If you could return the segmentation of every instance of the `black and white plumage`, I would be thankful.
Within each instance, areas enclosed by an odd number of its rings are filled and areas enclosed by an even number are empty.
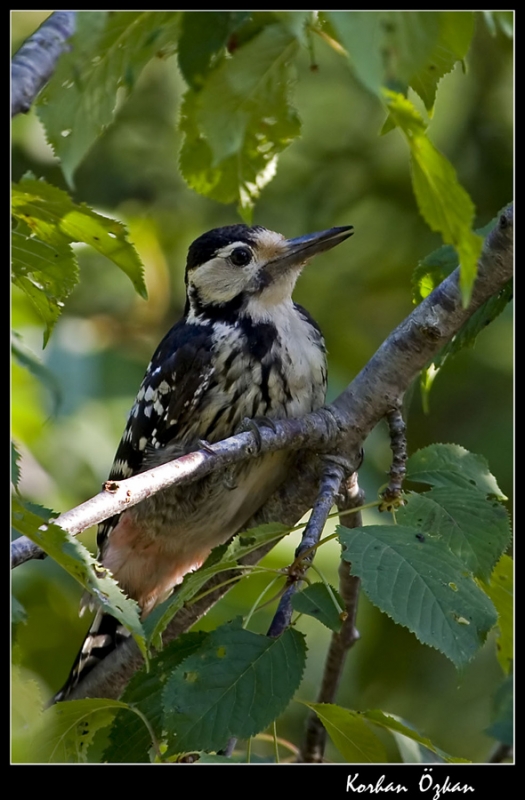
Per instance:
[[[323,406],[326,388],[326,350],[320,329],[305,309],[292,302],[292,292],[303,265],[315,254],[329,249],[352,235],[352,227],[340,227],[291,240],[259,226],[234,225],[210,231],[197,239],[189,249],[186,270],[187,299],[184,315],[161,341],[147,369],[117,451],[109,480],[120,480],[200,448],[202,440],[214,443],[237,432],[245,419],[299,417]],[[139,602],[144,617],[170,594],[187,573],[199,567],[213,548],[233,536],[286,478],[291,456],[278,451],[241,464],[227,478],[220,471],[190,486],[168,488],[98,526],[99,561],[110,569],[124,591]],[[115,647],[119,637],[125,634],[114,619],[99,610],[65,688],[55,698],[64,700],[82,676]]]

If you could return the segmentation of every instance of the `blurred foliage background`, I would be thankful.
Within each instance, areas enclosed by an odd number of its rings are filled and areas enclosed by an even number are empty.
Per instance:
[[[149,301],[140,300],[126,277],[95,252],[80,248],[81,281],[70,296],[47,348],[42,350],[42,325],[18,289],[12,292],[12,322],[24,345],[39,356],[48,372],[46,385],[14,362],[12,416],[13,435],[22,454],[20,489],[26,497],[59,513],[94,495],[106,477],[131,404],[155,345],[183,311],[185,253],[193,239],[210,228],[240,221],[235,209],[200,197],[186,186],[178,171],[179,134],[176,126],[184,86],[175,57],[149,63],[129,98],[119,109],[116,122],[102,135],[76,173],[73,199],[124,221],[144,264]],[[316,38],[314,60],[305,48],[298,63],[295,103],[302,120],[302,137],[281,155],[277,173],[257,204],[253,221],[291,237],[337,225],[354,224],[356,234],[347,244],[316,260],[302,275],[294,296],[322,326],[329,350],[329,400],[333,399],[365,364],[388,334],[411,310],[411,274],[418,261],[442,243],[419,216],[411,185],[406,144],[397,131],[380,137],[385,114],[378,101],[355,80],[345,60],[322,40]],[[353,709],[378,708],[402,716],[449,753],[475,760],[485,760],[494,743],[484,732],[490,721],[493,694],[502,677],[491,639],[462,675],[443,656],[423,645],[361,598],[358,625],[362,638],[351,652],[337,702]],[[442,80],[429,132],[433,143],[449,158],[477,207],[476,228],[483,226],[513,197],[513,41],[499,28],[493,33],[479,14],[465,71],[459,66]],[[454,442],[485,456],[512,508],[513,325],[510,308],[481,334],[475,345],[448,362],[432,388],[429,414],[423,414],[417,385],[407,408],[409,452],[434,442]],[[27,610],[26,623],[18,625],[15,642],[18,660],[46,699],[65,679],[88,624],[76,616],[81,589],[49,559],[19,567],[13,577],[14,594]],[[68,188],[34,112],[13,119],[12,176],[17,181],[29,170],[61,188]],[[359,482],[372,500],[386,479],[390,453],[386,430],[380,427],[368,439]],[[308,634],[309,663],[299,697],[313,701],[319,684],[329,631],[304,618],[298,626]],[[200,624],[207,629],[248,609],[264,585],[258,577],[231,592]],[[45,20],[46,12],[13,12],[13,50]],[[277,731],[299,742],[306,709],[294,702]],[[318,564],[336,584],[338,549],[330,544],[319,553]],[[286,566],[297,540],[282,542],[266,560],[273,567]],[[264,632],[272,615],[272,607],[254,616],[255,629]],[[81,539],[94,548],[94,530]],[[327,757],[341,760],[335,748]]]

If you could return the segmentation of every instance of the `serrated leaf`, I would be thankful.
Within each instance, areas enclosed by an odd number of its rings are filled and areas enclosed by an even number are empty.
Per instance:
[[[316,713],[333,742],[348,763],[384,763],[388,760],[385,749],[381,741],[368,725],[360,713],[333,704],[313,703],[303,703]]]
[[[287,706],[299,684],[304,670],[306,649],[303,636],[291,628],[275,639],[243,630],[239,620],[222,626],[211,633],[197,653],[185,660],[170,676],[164,690],[165,726],[170,734],[175,736],[175,747],[169,752],[180,752],[194,749],[217,750],[223,748],[231,737],[248,738],[267,727]]]
[[[65,177],[71,186],[73,173],[97,138],[113,119],[116,107],[117,93],[119,89],[129,93],[145,65],[155,56],[165,57],[175,51],[179,31],[180,13],[151,11],[133,12],[98,12],[81,12],[77,17],[77,31],[70,41],[71,47],[59,60],[55,73],[40,95],[37,104],[37,113],[45,127],[47,139],[60,159]]]
[[[439,28],[439,32],[434,44],[425,54],[424,63],[411,74],[409,81],[411,87],[416,91],[423,101],[427,110],[431,112],[433,108],[438,84],[442,77],[453,69],[456,63],[466,57],[470,46],[475,26],[475,17],[473,12],[445,11],[437,13]]]
[[[498,627],[499,631],[496,645],[498,661],[506,675],[511,671],[514,656],[513,639],[514,598],[513,589],[513,572],[514,562],[509,556],[503,555],[494,569],[490,579],[490,583],[483,583],[483,588],[494,604],[498,614]]]
[[[466,57],[474,30],[474,14],[470,12],[398,12],[386,11],[374,12],[353,11],[349,12],[324,12],[341,42],[348,52],[351,63],[359,80],[371,91],[381,97],[381,87],[388,87],[405,93],[409,85],[420,95],[428,110],[432,110],[438,83],[445,74],[451,71],[457,61]],[[389,117],[388,131],[393,122]]]
[[[209,71],[212,67],[214,58],[226,47],[232,35],[250,15],[250,12],[242,11],[185,11],[182,18],[181,33],[177,52],[179,67],[184,78],[190,87],[197,90],[201,88]]]
[[[462,562],[450,552],[442,540],[428,535],[424,536],[417,529],[404,526],[374,526],[351,530],[339,528],[339,538],[344,548],[342,558],[351,563],[351,573],[361,578],[363,589],[370,601],[397,622],[412,631],[420,641],[441,651],[458,667],[464,666],[477,652],[497,619],[493,604],[475,583]]]
[[[200,648],[208,634],[201,631],[184,634],[166,646],[162,652],[151,660],[148,672],[144,669],[134,675],[122,697],[122,701],[139,709],[147,718],[160,742],[163,735],[162,725],[163,715],[162,694],[169,675],[183,660]],[[152,744],[150,735],[142,720],[137,716],[123,711],[118,713],[110,733],[110,743],[104,752],[104,759],[112,763],[149,763],[150,759],[148,753]]]
[[[330,587],[331,592],[324,583],[319,582],[311,585],[302,591],[294,595],[292,599],[292,605],[293,609],[299,612],[315,618],[332,631],[339,632],[341,629],[343,621],[341,614],[344,610],[344,602],[336,590]]]
[[[396,519],[400,524],[417,528],[424,532],[441,538],[449,548],[467,567],[477,577],[488,580],[494,566],[510,542],[510,531],[508,515],[505,509],[497,502],[487,500],[486,496],[475,488],[449,486],[444,488],[435,488],[423,494],[411,494],[407,496],[408,504],[396,511]]]
[[[297,39],[283,26],[276,24],[264,28],[259,34],[236,50],[231,58],[224,60],[208,76],[200,92],[189,90],[185,96],[181,112],[180,129],[184,136],[180,157],[180,169],[188,185],[199,193],[223,203],[237,202],[242,217],[250,221],[253,206],[262,189],[275,174],[277,157],[300,133],[299,118],[289,102],[289,65],[298,48]]]
[[[490,472],[487,460],[483,456],[471,453],[460,445],[437,443],[419,450],[408,459],[406,478],[412,481],[429,484],[438,487],[463,486],[467,488],[476,487],[486,495],[491,496],[503,501],[507,499],[500,489],[495,478]]]
[[[366,88],[381,97],[381,86],[407,87],[412,76],[423,67],[428,52],[434,47],[439,31],[439,14],[435,12],[345,11],[325,12],[340,41],[346,49],[357,76]]]
[[[102,567],[83,545],[75,539],[66,531],[50,522],[45,525],[46,530],[42,530],[42,518],[23,506],[15,496],[12,501],[13,528],[28,537],[57,562],[85,588],[106,611],[114,616],[130,630],[144,655],[146,654],[143,629],[140,621],[138,604],[123,593],[106,568]]]
[[[97,731],[111,724],[117,710],[129,708],[126,704],[120,701],[104,699],[87,699],[62,702],[54,705],[43,714],[42,727],[35,739],[34,760],[38,763],[87,763],[87,751]]]
[[[458,258],[454,248],[449,245],[443,245],[420,260],[412,275],[413,294],[414,302],[419,303],[450,274],[459,266]],[[485,239],[492,230],[498,225],[501,216],[508,208],[507,204],[484,226],[474,232]]]
[[[44,342],[45,346],[67,298],[78,281],[78,266],[70,244],[62,237],[54,236],[52,242],[45,242],[33,235],[27,235],[16,229],[12,234],[12,255],[13,283],[19,287],[29,299],[45,325]]]
[[[374,709],[361,712],[362,717],[370,722],[388,730],[393,734],[398,734],[415,742],[421,745],[447,762],[452,763],[471,763],[465,759],[454,757],[434,745],[432,741],[427,737],[421,736],[416,730],[404,724],[394,716],[384,713],[383,711]]]
[[[464,305],[468,304],[474,280],[477,273],[477,263],[481,252],[483,239],[471,230],[475,210],[471,198],[459,182],[455,171],[450,162],[436,149],[427,136],[425,123],[411,102],[401,94],[385,90],[384,94],[389,112],[393,120],[404,134],[410,149],[413,188],[420,212],[431,229],[440,233],[445,243],[450,244],[455,248],[461,265],[460,282]]]
[[[15,218],[22,220],[31,230],[33,235],[40,241],[55,247],[72,242],[79,242],[89,245],[112,261],[129,277],[138,293],[146,299],[147,294],[143,278],[143,267],[138,255],[127,238],[127,230],[121,222],[101,215],[95,212],[86,205],[74,203],[67,193],[43,181],[25,178],[13,187],[12,202],[12,212]],[[77,279],[76,273],[69,278],[70,284],[67,288],[71,290]]]

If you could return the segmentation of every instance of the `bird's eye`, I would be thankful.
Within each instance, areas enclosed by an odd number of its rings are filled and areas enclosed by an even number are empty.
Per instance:
[[[235,266],[241,267],[246,265],[250,262],[252,258],[252,254],[250,250],[246,247],[239,247],[234,249],[231,253],[229,257],[231,263]]]

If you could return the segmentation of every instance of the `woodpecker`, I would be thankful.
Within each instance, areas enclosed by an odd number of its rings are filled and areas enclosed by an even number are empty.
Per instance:
[[[328,250],[353,235],[353,226],[339,227],[291,239],[260,226],[237,224],[208,231],[193,242],[189,248],[185,273],[186,301],[183,318],[174,325],[157,347],[135,399],[108,480],[121,480],[201,448],[204,442],[214,443],[237,433],[248,420],[300,417],[321,407],[325,400],[327,372],[325,343],[320,328],[306,310],[292,300],[292,292],[303,266],[314,255]],[[97,531],[98,559],[111,572],[125,593],[139,603],[143,618],[170,595],[186,574],[199,568],[213,548],[229,540],[264,503],[286,477],[294,456],[283,452],[262,455],[237,466],[227,476],[221,470],[189,486],[168,488],[100,524]],[[54,698],[55,702],[66,699],[79,681],[129,633],[112,617],[99,609],[65,686]]]

